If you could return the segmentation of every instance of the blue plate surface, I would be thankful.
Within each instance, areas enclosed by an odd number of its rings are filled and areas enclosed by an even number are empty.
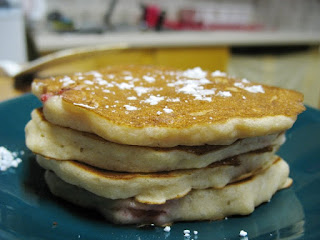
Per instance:
[[[44,183],[43,170],[35,163],[33,154],[25,147],[24,125],[29,121],[31,110],[42,105],[33,95],[27,94],[17,98],[0,103],[0,145],[13,152],[25,151],[20,156],[23,161],[17,168],[11,168],[0,173],[0,240],[15,239],[23,240],[56,239],[133,239],[138,240],[161,239],[185,239],[183,229],[189,229],[191,233],[190,239],[245,239],[239,237],[239,233],[242,229],[248,232],[248,239],[307,239],[320,239],[320,111],[308,107],[306,111],[300,115],[294,127],[287,132],[287,141],[279,151],[279,155],[287,161],[291,168],[291,176],[294,180],[292,187],[278,192],[269,203],[264,204],[257,208],[252,215],[244,217],[231,217],[225,220],[210,222],[199,222],[175,223],[172,227],[170,232],[164,232],[162,227],[148,228],[137,228],[133,226],[118,226],[105,222],[99,215],[94,212],[71,205],[51,195]],[[193,230],[199,231],[195,236]]]

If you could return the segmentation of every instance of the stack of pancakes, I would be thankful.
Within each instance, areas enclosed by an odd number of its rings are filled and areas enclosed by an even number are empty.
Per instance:
[[[98,209],[109,221],[125,224],[146,224],[151,223],[162,225],[176,221],[207,220],[219,219],[232,215],[249,215],[257,205],[270,200],[277,190],[290,186],[289,168],[286,162],[274,154],[285,140],[285,131],[291,127],[299,114],[304,110],[302,95],[298,92],[252,83],[245,79],[234,79],[219,71],[209,72],[198,67],[184,71],[162,67],[161,66],[111,66],[101,70],[33,81],[32,91],[43,103],[43,108],[32,111],[32,119],[26,126],[26,144],[37,156],[38,163],[46,169],[45,178],[52,193],[71,202],[85,207]]]

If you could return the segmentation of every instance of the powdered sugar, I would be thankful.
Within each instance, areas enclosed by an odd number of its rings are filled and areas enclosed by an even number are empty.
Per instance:
[[[18,157],[18,153],[16,152],[12,152],[8,150],[8,149],[2,146],[0,146],[0,169],[1,171],[5,171],[9,168],[11,167],[15,167],[15,168],[22,162],[21,158]],[[25,153],[23,152],[19,153],[21,154]]]
[[[209,101],[209,102],[213,100],[212,99],[211,95],[214,95],[216,90],[215,88],[205,88],[205,84],[206,86],[212,82],[206,78],[207,74],[207,72],[202,70],[199,66],[195,68],[186,70],[181,75],[177,74],[179,78],[174,81],[168,82],[167,85],[169,87],[174,87],[176,92],[178,93],[182,93],[194,96],[195,101],[196,100]]]
[[[95,83],[89,80],[85,80],[84,83],[88,85],[93,85]]]
[[[257,85],[247,86],[243,83],[247,82],[242,80],[242,82],[236,82],[235,81],[234,86],[245,90],[252,93],[265,93],[265,92],[262,86],[261,85]]]
[[[188,70],[184,71],[182,75],[185,77],[190,78],[196,79],[205,78],[207,76],[207,72],[202,70],[200,67],[196,67],[192,69],[186,69]]]
[[[143,76],[143,79],[148,82],[151,83],[155,82],[155,78],[150,76],[145,76],[147,75]]]
[[[224,72],[222,72],[218,70],[217,70],[211,73],[212,78],[213,77],[225,77],[228,75]]]
[[[96,71],[88,71],[90,72],[86,72],[85,75],[91,75],[95,77],[95,78],[102,77],[102,74],[100,72]]]
[[[136,100],[138,99],[134,96],[131,96],[126,98],[129,100]]]
[[[215,95],[219,96],[224,97],[230,97],[233,95],[228,91],[220,91]]]
[[[99,85],[109,87],[113,87],[114,85],[109,83],[109,82],[101,78],[99,78],[97,82]]]
[[[60,80],[62,83],[63,81],[62,87],[66,87],[70,85],[75,83],[76,82],[69,77],[70,76],[66,76],[61,79]]]
[[[244,240],[248,240],[248,233],[246,231],[242,230],[239,232],[239,235],[240,239]]]
[[[127,109],[125,110],[131,111],[138,110],[138,108],[134,106],[129,105],[125,105],[123,106]]]
[[[163,231],[168,232],[170,232],[171,228],[170,226],[165,226],[163,230]]]
[[[113,74],[109,74],[106,76],[110,79],[114,79],[115,77],[115,75]]]
[[[141,102],[149,103],[151,105],[157,105],[160,101],[164,100],[164,97],[162,96],[157,96],[151,95],[149,98]]]
[[[241,81],[244,83],[250,83],[250,81],[245,78],[244,77]]]
[[[138,87],[134,87],[133,89],[137,94],[138,96],[142,96],[141,95],[146,93],[150,91],[152,89],[140,86],[136,86]]]
[[[162,110],[166,113],[172,113],[174,111],[172,109],[168,108],[167,107],[167,106]]]
[[[124,80],[128,81],[133,80],[133,77],[129,75],[127,76],[126,77],[125,75]]]
[[[211,95],[215,94],[215,90],[214,88],[210,89],[204,89],[203,83],[201,81],[195,80],[188,80],[184,82],[185,84],[181,87],[176,90],[179,93],[189,94],[195,97],[195,100],[211,101],[213,99],[207,95]]]
[[[166,101],[169,102],[180,102],[180,98],[178,97],[176,98],[167,98]]]
[[[134,84],[132,83],[127,83],[123,82],[118,84],[117,85],[118,88],[123,90],[126,89],[130,89],[134,88]]]
[[[246,91],[253,93],[265,93],[265,92],[262,86],[260,85],[254,85],[252,86],[248,86],[244,88]]]

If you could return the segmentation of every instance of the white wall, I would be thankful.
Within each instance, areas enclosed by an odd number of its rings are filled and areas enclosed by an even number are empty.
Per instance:
[[[0,60],[8,60],[20,63],[27,61],[25,34],[24,22],[21,10],[17,8],[5,9],[0,9],[0,27],[1,31],[0,44]]]

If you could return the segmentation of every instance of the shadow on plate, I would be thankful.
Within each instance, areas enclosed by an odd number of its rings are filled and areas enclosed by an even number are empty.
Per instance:
[[[97,212],[88,210],[74,205],[68,202],[53,195],[50,191],[48,187],[45,182],[44,176],[45,170],[39,166],[36,160],[34,154],[28,158],[28,159],[24,165],[24,171],[22,183],[23,185],[23,189],[27,199],[31,200],[35,204],[39,204],[47,203],[55,205],[58,208],[62,209],[68,213],[77,217],[93,221],[105,221]]]

